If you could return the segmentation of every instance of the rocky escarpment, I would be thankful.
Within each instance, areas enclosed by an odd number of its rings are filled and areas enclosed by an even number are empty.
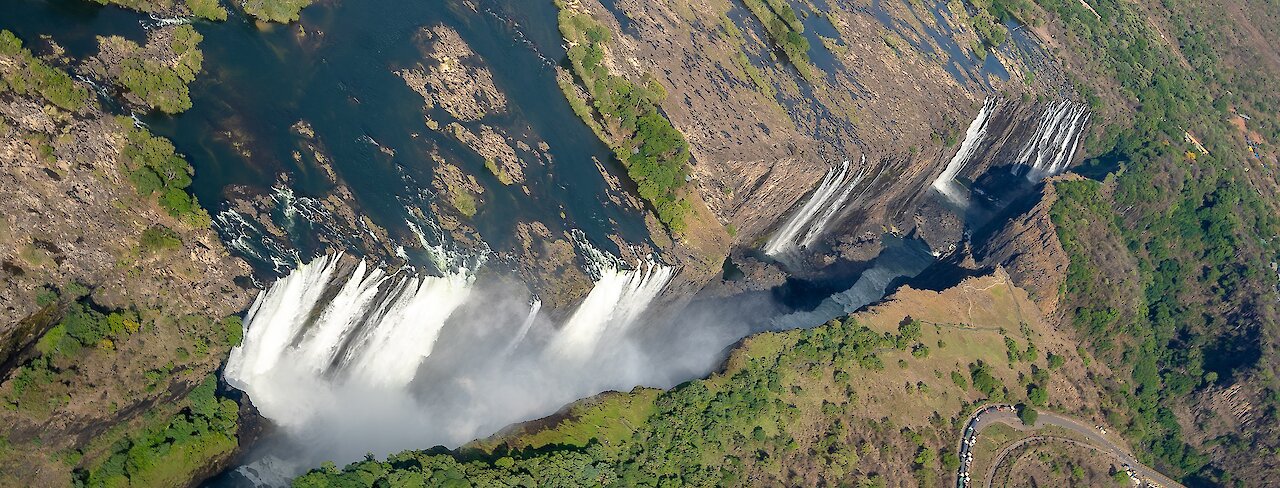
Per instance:
[[[7,191],[1,194],[0,253],[4,262],[4,287],[0,288],[0,325],[14,324],[39,310],[34,297],[41,286],[59,287],[73,282],[91,287],[96,302],[111,308],[139,307],[163,308],[179,315],[198,313],[223,316],[243,310],[250,292],[232,284],[237,277],[247,276],[250,270],[242,261],[229,257],[216,235],[209,228],[190,228],[138,194],[127,180],[120,160],[126,129],[118,120],[95,110],[75,116],[64,113],[49,114],[42,103],[31,99],[6,97],[0,104],[4,124],[0,130],[0,176]],[[144,231],[158,224],[173,230],[182,242],[180,249],[159,253],[146,251],[137,240]]]
[[[18,49],[15,55],[0,51],[0,74],[7,80],[30,79],[32,72],[43,73],[38,90],[25,90],[22,85],[0,85],[0,210],[0,332],[5,360],[0,396],[6,408],[0,410],[0,433],[8,447],[0,452],[0,486],[69,486],[72,469],[103,459],[117,439],[147,420],[164,421],[182,407],[178,401],[214,371],[225,354],[238,327],[224,329],[221,319],[246,309],[252,295],[247,264],[229,256],[215,233],[206,226],[192,225],[198,218],[175,218],[154,195],[141,194],[127,173],[131,159],[159,155],[168,163],[166,143],[134,128],[131,120],[106,115],[87,95],[90,89]],[[85,331],[85,310],[124,311],[114,319],[119,327],[105,336]],[[52,326],[70,315],[82,321],[58,326],[78,343],[54,339],[32,344]],[[188,217],[203,213],[184,209]],[[87,96],[64,96],[79,91]]]
[[[610,70],[635,78],[651,73],[669,92],[661,108],[691,143],[693,183],[716,217],[734,230],[735,261],[749,262],[752,253],[739,251],[760,247],[804,201],[830,168],[847,159],[866,176],[808,254],[829,254],[814,265],[841,259],[859,261],[871,258],[880,250],[877,235],[887,232],[924,238],[935,251],[946,252],[963,238],[963,223],[951,209],[933,202],[931,184],[955,152],[967,126],[989,93],[1057,93],[1064,77],[1033,43],[981,49],[964,9],[884,2],[823,5],[821,13],[799,4],[795,6],[809,42],[807,67],[779,57],[764,26],[744,5],[728,2],[672,5],[631,0],[566,2],[566,7],[586,11],[609,25],[615,35],[614,50],[604,59]],[[1024,119],[1034,128],[1036,112],[1029,103],[1011,103],[1007,125],[1019,127]],[[988,55],[1000,60],[1000,68],[990,68],[991,63]]]
[[[1050,212],[1058,197],[1051,182],[1043,186],[1040,193],[1031,197],[1036,200],[1034,206],[1019,215],[1012,216],[1003,226],[977,245],[976,253],[983,266],[1003,266],[1017,285],[1026,290],[1046,316],[1054,316],[1058,311],[1061,289],[1070,261],[1059,240],[1056,228],[1051,219]]]

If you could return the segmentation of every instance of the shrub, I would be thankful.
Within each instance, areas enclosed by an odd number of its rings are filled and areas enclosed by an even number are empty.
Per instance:
[[[156,252],[166,250],[175,249],[181,247],[182,243],[177,233],[167,227],[160,224],[155,224],[144,231],[139,240],[140,245],[142,249],[148,252]]]
[[[1024,425],[1033,426],[1036,422],[1038,418],[1038,413],[1035,408],[1032,407],[1025,404],[1018,405],[1018,417]]]
[[[126,136],[127,144],[121,153],[128,178],[140,195],[149,196],[159,193],[158,204],[170,215],[195,228],[209,227],[211,221],[209,215],[186,190],[191,184],[194,171],[187,161],[175,153],[175,148],[167,139],[154,136],[144,127],[134,127],[128,118],[120,117],[118,123],[127,128]]]
[[[186,5],[191,11],[193,15],[212,21],[226,21],[228,13],[217,0],[186,0]]]
[[[86,106],[92,97],[87,89],[76,84],[74,80],[64,72],[48,65],[22,46],[21,40],[8,30],[0,30],[0,55],[10,58],[15,65],[13,69],[7,69],[0,79],[0,92],[6,87],[19,94],[37,94],[59,108],[70,111],[77,111]]]
[[[228,316],[221,321],[221,325],[224,331],[227,343],[232,347],[236,347],[242,344],[244,331],[243,323],[240,317],[236,316]]]
[[[247,0],[242,3],[245,12],[264,21],[282,23],[287,23],[299,20],[301,10],[311,4],[313,0]]]

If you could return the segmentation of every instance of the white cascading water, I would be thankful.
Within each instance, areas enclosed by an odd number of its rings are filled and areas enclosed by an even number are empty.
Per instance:
[[[547,349],[548,358],[580,363],[589,359],[612,341],[624,336],[626,332],[662,291],[673,276],[673,268],[651,262],[637,263],[637,268],[628,270],[612,267],[601,270],[601,275],[591,291],[553,338]]]
[[[809,246],[819,238],[829,222],[836,214],[855,188],[866,175],[865,156],[863,156],[860,170],[855,174],[850,173],[850,161],[846,160],[838,166],[830,168],[813,193],[803,205],[768,240],[763,249],[768,256],[781,257],[793,252],[799,247]]]
[[[1067,101],[1061,101],[1049,105],[1040,116],[1035,133],[1026,142],[1021,149],[1018,158],[1018,167],[1025,168],[1027,179],[1034,182],[1063,173],[1070,164],[1091,114],[1087,106]]]
[[[865,154],[861,158],[859,171],[854,174],[842,193],[826,207],[825,211],[813,222],[799,243],[800,247],[809,247],[821,237],[825,231],[827,226],[837,214],[857,186],[861,183],[868,173]],[[843,163],[847,166],[848,162]]]
[[[232,209],[225,209],[213,217],[213,226],[223,235],[223,239],[229,247],[245,256],[271,266],[276,273],[285,273],[302,261],[297,249],[288,249],[265,231],[259,225]]]
[[[650,356],[666,352],[639,347],[632,331],[675,274],[675,269],[650,260],[639,262],[634,269],[622,269],[619,259],[597,249],[597,278],[594,287],[559,327],[540,314],[541,300],[526,300],[504,288],[479,289],[467,268],[435,277],[408,272],[389,274],[363,262],[330,255],[300,266],[258,295],[246,318],[244,343],[233,349],[223,373],[228,383],[246,393],[260,413],[281,428],[283,446],[237,470],[243,477],[274,485],[323,460],[350,462],[369,452],[384,455],[404,449],[441,444],[457,445],[512,423],[547,415],[572,400],[601,391],[640,385],[666,385],[676,366],[710,360],[682,352],[679,362]],[[442,263],[477,262],[474,258],[447,256],[431,259]]]
[[[248,394],[262,414],[286,427],[305,426],[324,416],[353,390],[392,392],[400,390],[413,379],[422,361],[430,354],[446,320],[469,296],[472,279],[466,274],[441,277],[427,276],[389,276],[379,269],[370,270],[362,260],[349,274],[342,272],[341,256],[326,256],[299,267],[258,296],[245,319],[245,342],[232,350],[224,372],[227,382]]]
[[[972,122],[966,131],[965,137],[956,153],[947,164],[943,171],[934,181],[932,186],[954,204],[967,205],[967,199],[962,188],[956,183],[955,178],[967,165],[986,137],[988,124],[998,102],[995,98],[989,98],[984,101],[982,109]]]
[[[508,356],[514,352],[517,347],[524,341],[537,319],[542,303],[540,299],[535,298],[531,301],[529,312],[517,333],[508,344],[504,352],[504,356]]]

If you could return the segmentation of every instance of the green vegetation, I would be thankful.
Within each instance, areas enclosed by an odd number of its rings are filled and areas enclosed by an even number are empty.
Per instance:
[[[172,38],[169,47],[175,59],[156,59],[148,49],[139,49],[134,44],[131,54],[120,62],[116,80],[130,92],[143,100],[146,104],[163,112],[173,114],[185,111],[191,107],[191,103],[188,85],[202,68],[203,54],[197,46],[204,38],[190,25],[180,25],[173,28]],[[131,41],[122,41],[131,45]]]
[[[339,469],[331,464],[294,480],[295,487],[450,486],[794,486],[799,485],[864,486],[884,479],[863,462],[864,458],[891,459],[918,478],[937,481],[942,467],[938,454],[952,439],[893,425],[889,419],[858,420],[859,407],[848,391],[850,373],[868,375],[885,368],[880,354],[907,355],[897,345],[913,342],[919,322],[904,321],[897,334],[875,332],[849,318],[812,329],[757,336],[749,347],[735,351],[725,372],[662,392],[640,388],[629,394],[606,394],[578,404],[552,429],[527,433],[506,442],[486,441],[457,453],[441,449],[395,454],[385,461],[367,460]],[[933,424],[949,432],[951,427],[938,416]]]
[[[182,243],[177,233],[167,227],[160,224],[156,224],[144,231],[139,239],[139,243],[143,250],[149,252],[156,252],[160,251],[180,248]]]
[[[23,47],[22,41],[8,30],[0,30],[0,93],[13,92],[20,95],[37,94],[55,106],[68,111],[79,111],[91,101],[91,96],[88,90],[75,84],[71,77],[61,70],[52,67],[32,55],[30,51]]]
[[[86,348],[114,349],[116,341],[139,330],[141,326],[138,314],[132,311],[101,312],[89,302],[84,300],[71,302],[63,312],[61,320],[42,335],[35,343],[35,350],[39,355],[27,364],[20,366],[14,374],[5,395],[6,407],[36,414],[44,413],[68,401],[64,387],[58,379],[62,375],[75,373],[66,370],[79,359]],[[77,298],[69,293],[70,298]]]
[[[974,388],[985,395],[990,402],[1000,402],[1008,398],[1008,390],[998,378],[993,375],[990,366],[980,361],[970,364],[970,375],[972,382]]]
[[[186,190],[191,183],[194,171],[185,159],[175,153],[173,145],[165,138],[153,136],[145,127],[135,127],[127,117],[121,117],[116,120],[126,131],[127,144],[121,153],[128,178],[141,196],[159,195],[158,202],[168,214],[195,228],[209,227],[211,221],[208,214]],[[170,229],[154,226],[143,233],[141,243],[144,249],[154,251],[176,247],[176,234]]]
[[[776,98],[776,88],[768,81],[760,70],[750,62],[745,53],[739,51],[731,58],[735,66],[739,67],[764,96],[772,100]]]
[[[1017,406],[1018,410],[1018,417],[1023,424],[1029,426],[1034,426],[1034,425],[1038,419],[1038,411],[1034,408],[1028,405],[1023,404]]]
[[[237,446],[238,405],[230,399],[220,399],[215,395],[217,380],[211,374],[185,398],[186,407],[166,422],[158,422],[119,440],[111,447],[109,456],[76,472],[78,480],[85,487],[147,486],[178,486],[187,483],[213,459],[229,455]]]
[[[1055,370],[1061,368],[1064,364],[1065,359],[1061,356],[1053,353],[1049,353],[1048,358],[1048,368]]]
[[[29,146],[16,148],[61,164],[54,178],[91,189],[95,195],[124,195],[119,201],[105,202],[107,222],[87,222],[83,216],[47,213],[49,228],[57,232],[83,225],[86,239],[117,228],[137,228],[139,236],[109,236],[121,241],[101,250],[118,258],[113,269],[94,271],[71,255],[66,263],[58,245],[107,245],[81,239],[74,244],[34,239],[16,246],[18,256],[28,263],[60,267],[59,272],[92,281],[39,287],[33,295],[39,309],[15,306],[13,310],[37,310],[17,323],[19,332],[6,340],[6,363],[0,399],[0,486],[183,486],[235,448],[236,404],[216,399],[212,382],[187,395],[215,368],[232,341],[241,340],[235,319],[212,320],[234,306],[221,297],[194,304],[178,299],[173,286],[200,281],[190,276],[204,269],[181,254],[157,259],[137,259],[140,255],[181,246],[178,234],[164,225],[177,226],[149,209],[150,203],[121,192],[117,185],[135,185],[142,194],[160,193],[159,203],[170,213],[187,222],[208,226],[208,217],[183,190],[190,182],[191,170],[167,142],[135,127],[127,117],[113,125],[99,110],[88,109],[94,98],[61,72],[34,59],[9,32],[0,32],[0,77],[5,103],[23,107],[34,103],[52,123],[51,135],[10,132],[11,142],[25,140]],[[53,278],[45,273],[26,272],[5,260],[11,288],[17,291]],[[119,148],[117,161],[88,161],[83,158]],[[77,150],[76,141],[103,147]],[[0,224],[0,233],[11,234],[8,224]],[[205,407],[219,404],[218,413]],[[78,110],[73,118],[63,110]]]
[[[66,452],[64,459],[82,486],[173,486],[185,484],[212,459],[230,454],[237,445],[235,438],[238,404],[215,396],[216,379],[211,375],[189,394],[174,416],[148,414],[143,426],[118,425]],[[76,376],[85,374],[84,364],[117,354],[120,347],[157,326],[156,320],[172,320],[164,317],[146,316],[135,310],[104,311],[84,296],[90,292],[86,287],[73,283],[64,287],[63,294],[69,301],[60,311],[61,319],[38,338],[34,345],[35,357],[15,369],[0,392],[5,408],[33,418],[45,418],[72,402],[73,397],[82,398],[98,394],[71,389]],[[176,372],[176,365],[171,362],[144,375],[148,391],[162,391]],[[239,317],[227,317],[222,322],[228,346],[241,340]],[[209,320],[194,316],[185,316],[177,319],[180,328],[194,330]],[[209,355],[208,343],[199,338],[193,343],[197,354]],[[8,464],[11,453],[0,451],[0,458]],[[190,355],[180,348],[178,358],[185,359]],[[156,407],[155,412],[165,412],[165,408]]]
[[[239,347],[243,341],[244,328],[243,323],[241,318],[237,316],[230,316],[223,319],[220,323],[225,334],[227,344],[231,347]]]
[[[757,19],[763,24],[770,39],[786,56],[804,78],[809,79],[813,76],[813,69],[808,56],[808,52],[810,47],[808,39],[803,35],[804,26],[787,0],[744,0],[744,3]]]
[[[1028,393],[1028,399],[1032,405],[1039,406],[1046,406],[1048,399],[1048,391],[1040,386],[1032,385]]]
[[[612,33],[588,14],[561,7],[559,20],[560,31],[570,43],[568,56],[574,72],[585,87],[592,100],[593,112],[588,116],[586,104],[574,105],[574,110],[606,140],[626,167],[629,176],[637,185],[640,196],[652,206],[659,220],[673,233],[683,233],[687,225],[685,219],[691,208],[684,191],[690,154],[685,138],[659,110],[658,104],[667,94],[657,81],[649,77],[639,86],[623,77],[610,74],[603,61]],[[562,86],[571,103],[577,98],[576,91]]]
[[[226,21],[228,13],[218,0],[185,0],[186,5],[193,15],[212,21]]]
[[[245,11],[249,14],[264,21],[282,23],[289,23],[299,20],[300,11],[311,4],[313,0],[246,0],[242,4]]]
[[[1226,123],[1233,107],[1251,111],[1260,130],[1280,134],[1274,108],[1280,104],[1280,81],[1253,59],[1242,59],[1230,33],[1240,26],[1215,6],[1186,0],[1163,1],[1158,8],[1167,11],[1168,42],[1152,28],[1149,10],[1122,1],[1091,1],[1096,15],[1074,0],[1039,0],[1039,4],[1061,20],[1071,46],[1100,77],[1116,80],[1119,88],[1081,87],[1082,94],[1097,109],[1123,110],[1121,101],[1142,100],[1113,119],[1124,121],[1089,144],[1105,157],[1087,163],[1084,170],[1109,173],[1104,182],[1059,182],[1052,217],[1071,260],[1064,289],[1074,325],[1088,338],[1096,357],[1130,376],[1127,382],[1109,385],[1111,412],[1129,437],[1175,478],[1193,479],[1202,484],[1224,483],[1244,473],[1228,471],[1250,464],[1238,454],[1280,444],[1277,432],[1265,429],[1226,435],[1209,442],[1229,446],[1211,458],[1183,440],[1181,422],[1174,410],[1211,383],[1204,382],[1207,372],[1251,383],[1268,400],[1257,425],[1275,425],[1280,411],[1280,381],[1276,377],[1271,345],[1257,338],[1276,336],[1275,275],[1268,267],[1280,254],[1275,237],[1280,231],[1273,205],[1259,196],[1275,183],[1249,174],[1249,162]],[[1183,141],[1184,128],[1193,128],[1210,153],[1186,157],[1192,148]],[[1136,277],[1118,276],[1115,270],[1136,269]]]
[[[472,218],[478,212],[476,198],[471,192],[464,188],[455,186],[449,188],[449,203],[462,214],[468,218]]]
[[[1042,21],[1037,15],[1034,0],[968,0],[975,13],[968,17],[970,25],[975,29],[981,44],[972,46],[973,51],[981,58],[986,58],[987,48],[1002,45],[1008,38],[1008,29],[1004,26],[1005,21],[1014,20],[1024,24],[1040,25]],[[953,13],[964,16],[964,6],[958,2],[952,2],[949,6]]]
[[[59,294],[54,290],[47,287],[40,287],[36,293],[35,301],[38,306],[42,307],[55,302],[59,299]]]
[[[490,158],[486,158],[484,162],[485,168],[492,174],[504,185],[511,185],[514,181],[508,173],[496,164],[494,160]]]
[[[163,14],[177,13],[174,8],[175,0],[92,0],[102,5],[108,5],[113,4],[121,7],[148,13]],[[228,13],[217,0],[182,0],[188,10],[195,16],[213,21],[225,21]]]

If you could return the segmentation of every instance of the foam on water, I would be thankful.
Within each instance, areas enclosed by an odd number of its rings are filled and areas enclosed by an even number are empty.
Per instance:
[[[601,348],[621,337],[665,287],[673,275],[673,269],[651,261],[637,264],[635,269],[608,268],[603,270],[600,277],[591,291],[570,317],[553,339],[547,351],[550,358],[578,362],[582,362],[594,356]]]
[[[429,355],[446,320],[468,297],[472,280],[466,273],[447,276],[389,276],[379,269],[370,270],[362,260],[352,271],[343,272],[341,256],[326,256],[299,267],[258,296],[245,319],[245,343],[233,349],[223,374],[231,385],[248,393],[263,415],[286,426],[306,426],[315,418],[324,416],[324,409],[357,385],[362,390],[399,391],[413,379],[422,361]]]

